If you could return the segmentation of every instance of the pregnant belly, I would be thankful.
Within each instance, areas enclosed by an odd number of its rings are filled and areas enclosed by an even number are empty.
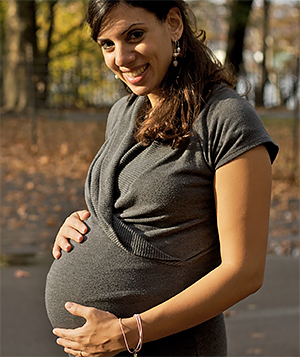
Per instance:
[[[90,230],[84,243],[78,244],[74,243],[74,249],[68,253],[64,253],[60,259],[53,262],[47,277],[45,297],[48,316],[53,327],[74,328],[84,325],[84,318],[73,316],[64,309],[65,302],[70,301],[108,311],[119,317],[126,317],[146,310],[173,296],[190,284],[192,279],[182,266],[174,266],[136,256],[126,251],[111,241],[95,222],[89,221]]]

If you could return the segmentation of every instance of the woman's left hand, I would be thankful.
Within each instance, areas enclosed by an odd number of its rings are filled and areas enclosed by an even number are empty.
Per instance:
[[[95,308],[87,307],[74,303],[67,302],[65,306],[69,313],[77,316],[81,316],[86,319],[86,323],[81,327],[74,329],[68,329],[54,328],[53,333],[59,337],[56,344],[63,346],[65,352],[76,356],[90,357],[89,356],[97,357],[100,356],[113,356],[125,350],[124,341],[120,329],[118,318],[114,315],[108,312],[100,310]]]

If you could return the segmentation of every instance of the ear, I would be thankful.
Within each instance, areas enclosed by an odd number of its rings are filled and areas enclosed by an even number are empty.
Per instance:
[[[166,22],[167,22],[169,29],[172,41],[174,42],[178,41],[181,37],[184,29],[182,17],[181,13],[179,8],[175,7],[171,8],[167,16]]]

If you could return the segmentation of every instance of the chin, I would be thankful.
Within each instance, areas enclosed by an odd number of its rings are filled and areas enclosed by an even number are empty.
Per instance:
[[[139,88],[133,88],[129,87],[132,92],[136,95],[141,96],[146,96],[151,93],[150,92],[150,91],[145,89]]]

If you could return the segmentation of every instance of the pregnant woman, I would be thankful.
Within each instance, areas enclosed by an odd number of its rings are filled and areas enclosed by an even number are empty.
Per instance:
[[[223,311],[258,290],[263,282],[267,243],[271,182],[271,165],[279,150],[268,134],[252,106],[234,91],[235,79],[215,58],[205,43],[205,32],[198,34],[194,28],[192,14],[184,1],[161,1],[89,0],[88,19],[93,38],[101,47],[106,65],[124,82],[131,94],[118,101],[111,110],[107,121],[106,140],[91,165],[86,182],[85,195],[88,211],[79,211],[71,215],[62,226],[55,240],[53,254],[56,259],[49,272],[46,285],[46,308],[59,345],[71,356],[108,356],[137,354],[141,356],[225,356],[227,352]]]

